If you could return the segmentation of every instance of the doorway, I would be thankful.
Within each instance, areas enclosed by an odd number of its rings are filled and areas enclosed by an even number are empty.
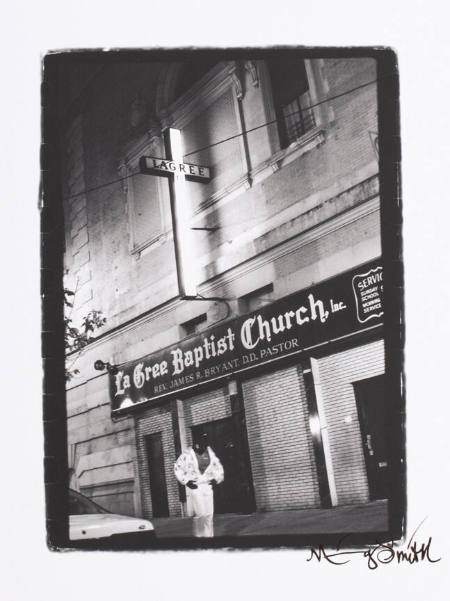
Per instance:
[[[388,451],[387,432],[388,428],[387,413],[387,404],[385,392],[385,383],[384,374],[353,383],[363,445],[369,490],[370,500],[384,499],[388,498]]]
[[[255,509],[255,504],[249,466],[249,456],[233,416],[191,427],[193,442],[197,441],[204,432],[208,434],[208,443],[223,465],[225,477],[223,482],[214,489],[214,497],[215,513],[252,513]]]
[[[161,432],[149,435],[145,437],[145,445],[146,451],[150,485],[150,490],[152,505],[152,517],[169,517],[169,512],[167,488],[164,463],[164,457]]]

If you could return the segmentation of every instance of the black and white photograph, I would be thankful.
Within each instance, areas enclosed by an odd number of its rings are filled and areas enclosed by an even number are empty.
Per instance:
[[[427,599],[444,595],[449,583],[448,342],[450,336],[448,266],[449,60],[446,3],[380,0],[376,3],[230,0],[226,3],[81,0],[15,0],[2,10],[1,179],[1,351],[2,597],[9,600],[152,599],[295,600],[310,596],[334,600]]]
[[[44,334],[57,327],[48,341],[49,357],[44,383],[52,412],[52,393],[62,381],[54,377],[65,358],[65,411],[60,430],[66,428],[66,449],[54,450],[59,466],[67,450],[67,477],[48,492],[47,503],[56,506],[55,525],[49,521],[49,541],[57,547],[67,507],[69,545],[93,548],[153,548],[304,545],[345,540],[346,545],[401,539],[405,492],[403,439],[401,205],[397,169],[399,162],[396,53],[386,49],[277,48],[271,49],[78,52],[49,53],[44,59],[43,84],[44,143],[57,152],[44,154],[43,235],[43,285],[50,297],[44,308]],[[64,357],[52,352],[64,325]],[[54,427],[46,432],[50,446],[63,440]]]

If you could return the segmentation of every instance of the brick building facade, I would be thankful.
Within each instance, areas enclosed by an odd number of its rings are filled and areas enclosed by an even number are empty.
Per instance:
[[[164,349],[189,348],[229,324],[242,324],[242,318],[273,310],[297,294],[317,296],[320,284],[335,286],[337,300],[347,273],[357,278],[377,271],[381,253],[379,179],[377,148],[377,62],[372,58],[307,58],[282,53],[233,58],[218,55],[178,56],[168,62],[160,56],[148,62],[76,63],[66,72],[66,96],[61,107],[66,233],[66,287],[75,292],[72,318],[79,323],[89,310],[101,310],[108,319],[91,344],[67,360],[80,371],[68,384],[67,395],[70,484],[115,512],[149,517],[183,515],[189,508],[172,472],[176,456],[200,430],[207,430],[225,464],[226,479],[217,499],[218,512],[263,511],[359,503],[386,496],[383,480],[383,426],[372,409],[386,402],[380,393],[385,364],[381,315],[354,320],[357,308],[344,305],[356,326],[343,325],[336,336],[327,324],[305,344],[300,334],[291,349],[261,352],[253,367],[234,355],[220,374],[212,369],[195,384],[172,382],[146,395],[137,388],[121,406],[114,398],[115,375],[93,369],[98,358],[126,371],[145,361],[152,364]],[[178,290],[168,179],[140,172],[141,156],[166,157],[165,136],[169,127],[180,131],[185,162],[212,168],[210,182],[186,182],[184,193],[195,263],[199,276],[196,299],[183,298]]]

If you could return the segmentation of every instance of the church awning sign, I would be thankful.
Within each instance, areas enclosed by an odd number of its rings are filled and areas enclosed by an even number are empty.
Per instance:
[[[109,379],[112,412],[121,411],[210,381],[227,377],[279,359],[297,354],[314,347],[383,323],[383,271],[381,261],[377,260],[280,299],[249,314],[236,317],[146,356],[118,366],[118,374],[110,374]]]
[[[166,176],[174,174],[184,175],[188,181],[189,180],[205,183],[209,182],[211,178],[211,173],[209,167],[186,163],[169,159],[146,156],[141,158],[140,163],[141,172],[143,173]]]

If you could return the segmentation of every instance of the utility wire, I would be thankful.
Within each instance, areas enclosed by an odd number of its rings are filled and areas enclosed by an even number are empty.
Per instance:
[[[245,135],[252,132],[276,123],[279,119],[274,119],[229,137],[195,150],[190,151],[184,155],[184,158],[189,156],[195,154]],[[314,108],[347,95],[376,83],[380,80],[379,79],[375,79],[336,95],[327,98],[316,103],[292,112],[290,115],[304,113]],[[81,191],[74,194],[63,197],[63,200],[69,200],[78,196],[101,189],[110,185],[128,180],[141,172],[137,170],[128,175]]]
[[[122,182],[131,178],[140,173],[139,171],[135,171],[126,176],[112,180],[103,184],[100,184],[91,188],[85,189],[79,192],[63,197],[63,200],[69,200],[78,196],[101,189],[113,184]]]
[[[289,116],[301,113],[304,113],[327,102],[334,100],[358,90],[373,84],[377,82],[377,79],[375,79],[342,93],[308,106],[292,112]],[[279,119],[274,119],[272,120],[244,131],[242,133],[236,134],[220,141],[216,142],[202,148],[187,153],[183,156],[185,157],[201,152],[205,150],[225,142],[232,140],[245,134],[247,134],[272,124],[276,123]]]

